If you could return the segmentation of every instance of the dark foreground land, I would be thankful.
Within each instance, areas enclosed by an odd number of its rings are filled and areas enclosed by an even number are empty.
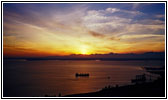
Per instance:
[[[64,97],[165,97],[165,79],[164,75],[165,76],[164,72],[162,72],[152,71],[152,73],[158,74],[162,77],[152,82],[148,82],[147,84],[147,82],[139,84],[123,86],[110,87],[106,87],[101,90],[96,92],[87,93],[77,94],[67,95]]]

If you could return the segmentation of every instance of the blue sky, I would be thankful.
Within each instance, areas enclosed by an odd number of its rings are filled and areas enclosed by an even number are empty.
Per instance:
[[[53,10],[60,10],[69,8],[73,8],[75,6],[86,6],[90,9],[88,10],[99,10],[109,8],[115,8],[129,10],[133,10],[140,11],[144,13],[157,14],[164,14],[165,12],[165,4],[163,3],[102,3],[104,4],[100,3],[60,3],[62,4],[54,3],[33,3],[35,4],[31,3],[14,3],[8,4],[10,3],[4,3],[4,8],[11,11],[20,12],[25,9],[30,9],[34,10],[43,12],[44,9],[44,11]]]

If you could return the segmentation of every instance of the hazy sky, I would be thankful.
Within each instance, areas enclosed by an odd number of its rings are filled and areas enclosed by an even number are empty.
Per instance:
[[[165,33],[165,4],[153,3],[89,3],[68,3],[64,4],[60,3],[22,3],[3,3],[3,48],[5,56],[46,56],[57,55],[80,54],[96,54],[94,53],[103,54],[112,52],[115,53],[133,53],[152,52],[150,51],[157,52],[164,51]]]

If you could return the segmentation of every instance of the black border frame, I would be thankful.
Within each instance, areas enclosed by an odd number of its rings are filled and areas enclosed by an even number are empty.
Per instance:
[[[167,99],[167,1],[1,1],[1,99]],[[117,3],[123,2],[127,3],[128,2],[139,2],[141,3],[150,2],[165,3],[165,6],[166,10],[165,8],[166,15],[165,13],[166,17],[165,15],[166,18],[165,23],[166,21],[165,26],[166,29],[165,34],[166,38],[165,43],[165,65],[166,63],[165,68],[165,79],[166,77],[165,84],[166,84],[165,87],[166,85],[165,90],[166,88],[165,92],[166,96],[165,94],[165,98],[160,97],[160,98],[158,97],[154,98],[156,97],[151,98],[145,97],[140,98],[142,97],[131,97],[133,98],[128,97],[124,98],[124,97],[119,98],[113,97],[103,98],[105,97],[98,98],[100,97],[86,97],[88,98],[82,97],[73,97],[67,98],[69,97],[53,98],[42,97],[36,98],[30,97],[26,98],[22,97],[17,98],[16,96],[16,98],[14,97],[15,98],[9,97],[3,97],[2,94],[3,90],[2,92],[2,66],[3,68],[2,63],[2,52],[3,54],[2,49],[3,47],[2,40],[3,42],[2,35],[3,34],[2,27],[3,26],[2,23],[3,18],[2,13],[2,8],[3,2],[22,2],[20,3],[24,2],[22,3],[27,2],[40,2],[38,3],[47,2],[45,3],[50,2],[56,3],[59,2],[66,2],[64,3],[73,2],[79,2],[83,3],[92,2],[99,3],[104,2],[108,3],[111,2],[109,3],[115,2],[119,2]]]

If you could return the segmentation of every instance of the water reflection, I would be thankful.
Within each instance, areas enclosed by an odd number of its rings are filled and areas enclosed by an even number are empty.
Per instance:
[[[143,66],[150,65],[151,67],[155,66],[159,66],[163,63],[159,61],[157,61],[149,64],[143,61],[4,61],[4,96],[16,96],[20,97],[21,96],[45,96],[46,94],[51,95],[57,95],[57,97],[60,92],[62,95],[78,93],[82,93],[100,90],[102,88],[109,85],[114,86],[117,84],[120,85],[124,85],[129,84],[131,83],[131,79],[135,77],[137,74],[142,74],[147,72],[140,67]],[[90,76],[86,78],[82,77],[76,78],[75,75],[77,72],[80,73],[88,73],[91,75]]]

